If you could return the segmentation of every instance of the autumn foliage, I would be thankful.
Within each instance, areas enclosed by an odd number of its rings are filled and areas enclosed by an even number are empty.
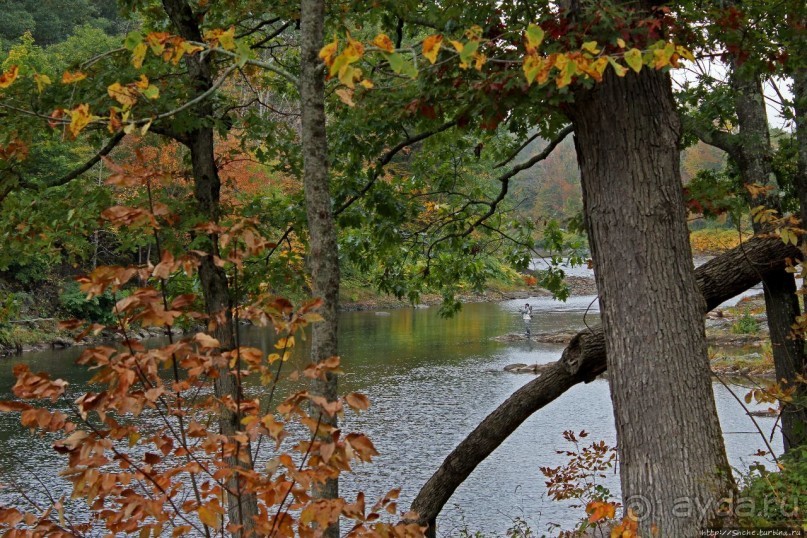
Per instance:
[[[358,462],[370,462],[377,452],[371,440],[361,433],[343,432],[323,424],[323,417],[368,410],[370,403],[365,395],[351,392],[333,403],[296,386],[304,379],[323,379],[328,372],[340,372],[339,356],[294,370],[289,364],[297,339],[308,325],[319,322],[318,299],[296,306],[284,298],[260,294],[248,297],[229,313],[232,319],[275,330],[274,351],[238,345],[228,350],[209,333],[229,319],[225,311],[209,315],[197,310],[197,296],[172,290],[172,279],[179,274],[194,275],[206,251],[164,252],[156,265],[100,267],[80,279],[81,288],[89,298],[108,292],[115,297],[115,329],[122,337],[122,345],[94,347],[83,351],[77,363],[92,370],[91,392],[68,397],[66,382],[18,365],[13,393],[18,399],[0,403],[2,412],[19,413],[23,427],[55,436],[54,451],[66,458],[62,476],[72,484],[74,498],[83,498],[91,510],[89,518],[78,522],[58,501],[37,514],[10,507],[0,510],[0,528],[9,536],[91,536],[138,532],[142,536],[206,536],[238,530],[227,515],[228,500],[250,494],[258,499],[259,512],[254,532],[262,536],[317,536],[341,517],[352,521],[349,536],[419,536],[422,530],[415,524],[383,522],[382,514],[397,514],[397,489],[369,506],[361,492],[352,502],[344,499],[312,500],[312,487],[349,470]],[[226,270],[236,290],[243,264],[276,246],[261,236],[251,220],[235,219],[226,224],[196,224],[197,233],[215,233],[220,245],[213,262]],[[111,224],[136,228],[159,239],[163,227],[174,225],[178,217],[163,206],[152,203],[146,207],[114,206],[104,213]],[[148,189],[165,174],[143,167],[110,165],[114,171],[108,182],[118,188]],[[160,327],[168,342],[161,347],[147,347],[130,337],[133,327]],[[211,385],[222,375],[231,375],[237,382],[236,396],[215,396]],[[105,328],[73,319],[62,325],[78,332],[77,339]],[[216,419],[226,412],[236,417],[238,426],[234,434],[223,435]],[[201,327],[180,338],[174,329],[179,325]],[[242,465],[260,458],[261,466]]]

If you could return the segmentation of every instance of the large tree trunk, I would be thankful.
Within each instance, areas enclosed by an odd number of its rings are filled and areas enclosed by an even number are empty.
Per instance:
[[[798,147],[798,163],[796,183],[799,195],[801,227],[807,229],[807,69],[799,65],[793,75],[793,91],[795,104],[796,126],[796,135]],[[790,424],[786,432],[792,447],[807,445],[807,384],[803,383],[797,385],[795,397],[796,404],[789,409],[785,408]],[[802,59],[807,51],[807,39],[803,32],[796,38],[796,52],[801,54]],[[802,363],[794,363],[795,373],[807,378],[807,358],[802,355]],[[807,235],[801,237],[801,247],[803,252],[807,252]],[[783,431],[785,431],[785,426],[783,421]]]
[[[732,76],[732,86],[735,93],[735,106],[739,128],[738,141],[731,155],[738,166],[743,183],[771,186],[774,190],[768,192],[762,199],[751,200],[751,206],[762,205],[781,212],[777,186],[772,174],[771,158],[772,152],[764,95],[759,75],[747,67],[734,66]],[[783,269],[768,273],[763,280],[768,324],[777,379],[786,384],[793,385],[796,381],[796,375],[803,371],[805,362],[804,339],[792,332],[791,327],[796,324],[801,313],[793,274]],[[806,423],[803,408],[782,403],[782,432],[785,452],[796,444],[797,430],[803,430]],[[755,232],[761,231],[761,223],[753,222]]]
[[[649,69],[620,78],[611,72],[594,89],[577,94],[572,112],[586,218],[600,300],[616,424],[623,504],[638,513],[643,534],[655,527],[664,536],[696,536],[701,528],[714,521],[718,502],[735,490],[714,403],[704,330],[702,299],[697,289],[686,223],[679,166],[679,123],[668,75]]]
[[[222,352],[236,348],[235,328],[232,317],[232,303],[226,271],[214,264],[214,257],[219,255],[217,234],[209,234],[206,248],[207,254],[201,261],[199,276],[207,312],[214,327],[213,336],[220,342]],[[218,222],[220,217],[220,190],[221,184],[215,160],[214,134],[211,127],[199,127],[183,135],[179,140],[190,149],[194,187],[194,194],[200,215],[212,222]],[[227,479],[227,505],[229,522],[241,526],[233,535],[238,538],[254,535],[255,518],[259,513],[255,494],[243,490],[239,476],[235,474]],[[187,40],[202,41],[202,36],[194,13],[185,0],[164,0],[163,4],[166,12],[182,37]],[[197,96],[212,88],[213,82],[210,61],[211,56],[187,55],[186,60],[189,75]],[[240,387],[230,369],[225,367],[219,370],[219,376],[214,383],[216,398],[230,398],[234,403],[241,400]],[[242,429],[239,415],[222,405],[219,423],[221,433],[232,437]],[[234,468],[252,469],[251,451],[249,445],[238,444],[238,454],[226,457],[226,464]],[[213,115],[213,108],[210,100],[204,100],[193,110],[202,123],[206,123]]]
[[[337,337],[339,274],[338,246],[328,179],[328,153],[324,104],[324,74],[318,54],[323,45],[325,8],[323,0],[301,0],[301,64],[300,87],[302,115],[302,147],[304,167],[303,176],[309,235],[309,265],[312,277],[314,294],[324,300],[320,312],[325,320],[312,326],[311,352],[313,361],[322,361],[338,354]],[[337,399],[337,375],[328,372],[326,381],[316,381],[313,390],[331,402]],[[316,487],[314,493],[317,498],[333,499],[338,497],[338,481],[330,478],[326,483]],[[338,538],[339,528],[337,523],[327,529],[325,535],[330,538]],[[336,428],[338,419],[323,414],[322,421]]]
[[[605,338],[601,326],[577,334],[563,352],[561,359],[547,368],[535,379],[517,391],[490,414],[449,454],[440,467],[420,490],[411,507],[419,516],[419,523],[429,526],[429,532],[434,535],[436,518],[456,489],[486,457],[490,455],[515,429],[534,413],[550,403],[576,384],[591,381],[606,370]],[[760,282],[761,275],[784,268],[786,258],[799,256],[799,251],[776,238],[755,238],[705,264],[695,270],[697,283],[705,302],[705,312]]]

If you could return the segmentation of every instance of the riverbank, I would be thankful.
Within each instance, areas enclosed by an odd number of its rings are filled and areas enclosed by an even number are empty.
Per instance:
[[[743,298],[733,307],[718,309],[709,313],[706,320],[706,334],[712,371],[715,375],[733,377],[775,378],[775,373],[765,311],[763,294]],[[492,338],[496,341],[508,343],[519,342],[528,342],[567,345],[578,332],[563,330],[554,332],[534,333],[528,338],[524,333],[509,333]],[[534,374],[541,373],[544,365],[519,363],[505,367],[506,372]]]
[[[706,329],[713,369],[716,374],[730,376],[774,377],[774,373],[766,322],[763,299],[761,295],[743,299],[734,307],[712,312],[707,316]],[[0,343],[0,355],[7,356],[28,352],[77,346],[91,346],[118,342],[122,340],[120,335],[111,331],[104,331],[79,342],[75,341],[71,332],[59,329],[55,318],[44,318],[12,323],[6,328]],[[403,308],[428,308],[442,304],[442,296],[438,294],[424,294],[417,305],[388,296],[384,296],[366,288],[349,288],[343,291],[340,311],[375,311],[380,313]],[[492,303],[536,297],[550,297],[550,292],[525,284],[497,282],[483,292],[462,294],[458,297],[462,303]],[[567,278],[572,297],[589,296],[596,294],[596,286],[592,278],[574,276]],[[534,342],[566,345],[577,332],[565,330],[553,332],[532,334],[530,340]],[[133,330],[129,335],[134,341],[164,336],[162,328]],[[527,341],[526,335],[519,333],[509,333],[493,338],[501,342],[518,342]],[[517,371],[535,374],[539,369],[532,365],[523,365]],[[174,334],[184,334],[178,327]]]

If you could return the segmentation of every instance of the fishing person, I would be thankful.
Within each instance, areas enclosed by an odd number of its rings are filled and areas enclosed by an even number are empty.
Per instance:
[[[524,322],[526,335],[529,338],[531,335],[531,331],[530,326],[532,315],[532,308],[530,304],[526,303],[522,310],[521,309],[522,318]]]

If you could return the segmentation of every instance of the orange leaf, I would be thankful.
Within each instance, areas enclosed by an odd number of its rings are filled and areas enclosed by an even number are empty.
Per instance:
[[[373,44],[380,49],[386,52],[393,52],[395,48],[392,41],[387,35],[382,33],[377,35],[373,40]]]
[[[323,59],[324,63],[329,67],[333,64],[335,55],[337,51],[338,43],[338,39],[335,38],[334,41],[326,45],[320,50],[319,55],[320,58]]]
[[[353,392],[346,395],[345,398],[347,404],[353,409],[357,411],[364,411],[370,408],[370,400],[366,395],[358,393]]]
[[[616,508],[614,503],[596,501],[592,501],[586,506],[586,511],[589,515],[588,519],[589,523],[595,523],[604,519],[611,519],[615,517],[615,510]]]
[[[85,73],[78,71],[74,72],[64,71],[63,75],[61,80],[62,84],[70,84],[78,82],[87,78],[87,76]]]
[[[213,528],[218,528],[219,521],[219,517],[215,511],[205,506],[201,506],[198,510],[199,518],[203,524]]]
[[[423,56],[429,60],[431,64],[435,63],[444,37],[440,34],[436,34],[427,37],[423,42]]]
[[[8,88],[17,78],[18,74],[18,65],[13,65],[0,76],[0,89]]]

